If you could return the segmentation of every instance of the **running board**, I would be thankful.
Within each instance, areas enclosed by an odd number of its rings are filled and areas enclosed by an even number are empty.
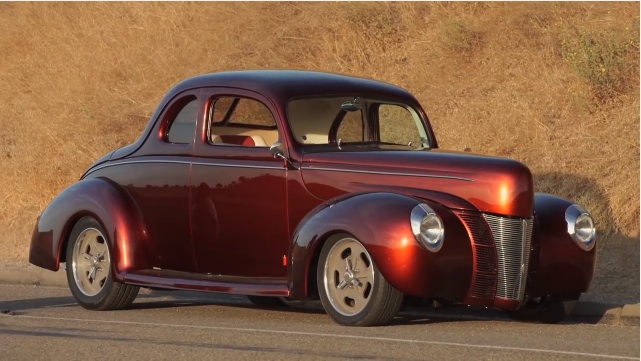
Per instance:
[[[168,270],[159,270],[152,269],[148,270],[141,270],[127,273],[124,278],[124,283],[151,288],[179,290],[187,290],[222,293],[243,295],[264,296],[289,297],[290,293],[287,284],[287,279],[283,278],[240,277],[200,274]]]

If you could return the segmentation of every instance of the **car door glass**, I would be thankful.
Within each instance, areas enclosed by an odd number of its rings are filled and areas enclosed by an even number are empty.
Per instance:
[[[380,104],[378,108],[379,132],[379,137],[381,142],[419,147],[423,144],[422,139],[426,136],[420,133],[417,122],[420,122],[417,116],[415,116],[405,107],[393,104]]]
[[[195,97],[191,97],[191,100],[186,103],[169,124],[166,134],[166,141],[171,143],[180,144],[188,144],[193,141],[195,133],[198,109],[198,102]]]
[[[360,110],[346,113],[338,129],[336,139],[340,139],[342,143],[343,142],[360,142],[364,141],[363,130],[362,113]]]
[[[275,119],[268,107],[260,101],[248,98],[227,96],[222,96],[215,99],[211,104],[209,114],[209,143],[215,145],[229,145],[259,147],[265,147],[278,141],[278,133]]]

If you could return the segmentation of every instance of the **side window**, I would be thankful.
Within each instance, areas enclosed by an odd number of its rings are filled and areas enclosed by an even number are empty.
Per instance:
[[[276,129],[276,122],[273,116],[267,107],[263,103],[249,98],[229,97],[219,97],[213,103],[211,113],[212,125],[224,124],[244,126],[242,125],[256,126],[271,129]]]
[[[362,113],[359,109],[359,111],[347,112],[344,117],[338,129],[337,135],[336,139],[341,139],[342,142],[360,142],[365,141],[363,131]]]
[[[222,124],[225,119],[229,113],[230,110],[235,102],[235,98],[229,97],[220,97],[215,100],[212,104],[210,109],[211,115],[211,122],[214,124]]]
[[[192,142],[194,138],[196,126],[198,110],[198,100],[194,97],[190,97],[186,104],[180,109],[170,123],[166,133],[166,141],[171,143],[182,144],[188,144]]]
[[[279,138],[277,129],[276,120],[267,106],[261,102],[253,99],[247,98],[228,96],[222,96],[212,100],[209,109],[208,132],[209,143],[213,145],[228,145],[258,147],[265,147],[276,142]]]
[[[422,144],[421,138],[426,136],[420,132],[417,122],[420,121],[406,108],[398,105],[388,104],[381,104],[378,108],[379,132],[381,142],[405,145],[410,145],[416,147]]]

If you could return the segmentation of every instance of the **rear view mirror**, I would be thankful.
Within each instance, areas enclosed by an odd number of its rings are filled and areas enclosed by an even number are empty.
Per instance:
[[[361,110],[362,108],[361,104],[358,103],[358,98],[354,98],[354,100],[350,101],[343,102],[341,105],[341,109],[347,112],[352,112]]]

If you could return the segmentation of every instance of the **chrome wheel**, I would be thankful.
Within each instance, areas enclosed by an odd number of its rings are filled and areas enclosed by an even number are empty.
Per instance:
[[[110,255],[108,246],[105,238],[101,232],[94,228],[87,228],[79,234],[75,242],[72,254],[72,270],[75,283],[79,290],[86,296],[95,296],[103,289],[108,278],[110,270]]]
[[[370,326],[386,324],[392,320],[400,308],[403,298],[403,293],[390,284],[381,273],[378,267],[362,243],[355,237],[345,232],[333,235],[324,242],[318,259],[316,277],[319,297],[326,312],[339,324],[353,326]]]
[[[65,258],[67,263],[66,271],[68,284],[72,294],[82,307],[93,310],[109,310],[122,309],[130,305],[138,295],[139,287],[123,283],[118,279],[114,279],[117,269],[113,266],[110,252],[108,235],[101,224],[93,217],[82,217],[75,225],[68,239]]]
[[[334,244],[327,255],[323,275],[323,280],[328,300],[337,312],[345,316],[351,316],[359,313],[365,309],[372,297],[372,291],[374,287],[374,266],[368,253],[361,243],[352,238],[343,238]]]

